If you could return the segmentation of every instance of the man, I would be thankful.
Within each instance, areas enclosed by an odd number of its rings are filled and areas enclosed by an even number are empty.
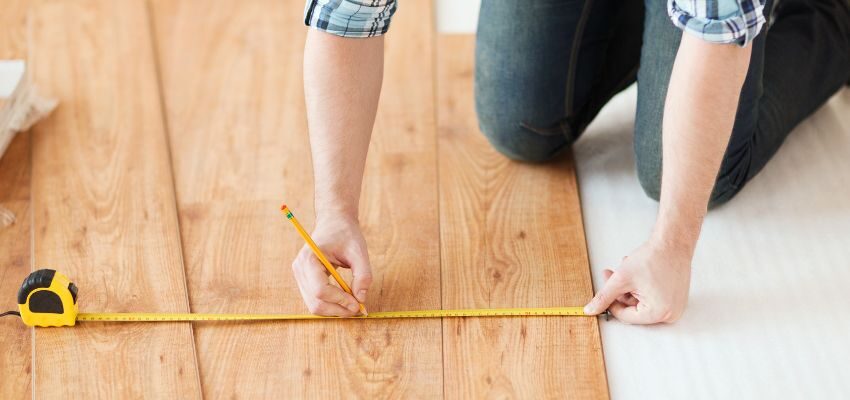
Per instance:
[[[847,0],[667,0],[578,0],[542,1],[482,0],[476,48],[476,105],[481,129],[493,146],[509,158],[527,162],[546,162],[571,145],[609,99],[637,79],[638,85],[635,149],[639,179],[648,196],[661,201],[655,227],[647,241],[623,260],[617,271],[606,270],[606,284],[584,309],[591,315],[607,310],[624,322],[642,324],[674,321],[681,316],[687,301],[693,253],[707,208],[728,201],[768,162],[790,131],[844,85],[850,75],[850,5]],[[350,316],[358,313],[357,301],[365,302],[372,277],[365,242],[358,225],[357,212],[365,159],[382,81],[383,38],[397,5],[394,0],[310,0],[305,11],[305,23],[311,27],[306,43],[304,82],[315,178],[316,225],[313,237],[334,263],[352,268],[354,297],[329,284],[324,269],[306,246],[292,263],[295,276],[310,312],[325,315]]]

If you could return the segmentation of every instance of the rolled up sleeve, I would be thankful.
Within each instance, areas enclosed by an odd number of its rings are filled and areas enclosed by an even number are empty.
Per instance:
[[[339,36],[364,38],[382,35],[387,32],[391,18],[397,7],[397,0],[308,0],[305,9],[305,25]]]
[[[674,25],[688,33],[696,36],[708,42],[734,44],[744,47],[757,36],[765,22],[764,12],[765,0],[668,0],[668,14]]]

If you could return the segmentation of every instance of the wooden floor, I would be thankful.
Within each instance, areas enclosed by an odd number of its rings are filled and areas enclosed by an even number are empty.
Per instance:
[[[0,306],[13,309],[16,287],[32,267],[53,267],[71,276],[81,289],[80,304],[83,311],[220,312],[306,312],[288,266],[303,243],[277,210],[284,199],[308,226],[312,225],[312,179],[302,87],[303,0],[206,1],[202,0],[5,0],[0,12],[0,58],[28,58],[31,79],[61,104],[51,117],[17,138],[0,162],[0,204],[18,213],[18,223],[0,231]],[[12,319],[0,320],[4,349],[0,354],[0,398],[56,398],[68,392],[90,398],[607,398],[608,392],[597,322],[590,318],[486,319],[199,324],[82,324],[74,328],[28,330]],[[477,128],[472,98],[473,37],[436,35],[431,1],[411,0],[401,4],[386,43],[385,80],[364,182],[361,217],[376,275],[367,307],[371,311],[421,309],[583,305],[593,293],[573,164],[569,157],[545,166],[517,165],[492,150]]]

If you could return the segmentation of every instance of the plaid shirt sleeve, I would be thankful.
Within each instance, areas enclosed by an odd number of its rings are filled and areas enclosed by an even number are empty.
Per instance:
[[[765,0],[668,0],[668,15],[677,27],[706,41],[714,43],[733,43],[743,47],[752,41],[759,32],[765,22],[764,12]]]
[[[305,25],[339,36],[364,38],[382,35],[387,32],[391,18],[397,7],[397,0],[307,0],[305,11]]]

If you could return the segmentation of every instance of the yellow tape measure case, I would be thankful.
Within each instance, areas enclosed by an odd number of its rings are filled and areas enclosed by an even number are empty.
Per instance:
[[[74,326],[78,312],[77,297],[77,287],[64,275],[51,269],[41,269],[30,274],[24,281],[18,293],[18,305],[22,320],[26,325],[46,327],[55,326]]]

